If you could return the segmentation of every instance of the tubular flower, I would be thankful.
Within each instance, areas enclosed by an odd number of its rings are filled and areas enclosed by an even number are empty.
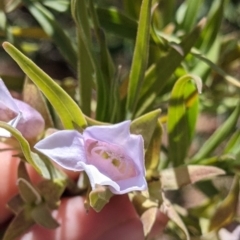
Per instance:
[[[0,121],[3,121],[18,129],[26,139],[34,139],[44,130],[45,122],[43,118],[40,113],[36,111],[36,110],[26,103],[22,101],[13,98],[4,84],[1,78],[0,81]],[[4,129],[0,128],[0,137],[9,137],[12,135]]]
[[[227,229],[223,228],[220,229],[218,233],[219,235],[219,239],[222,240],[239,240],[240,238],[240,225],[239,225],[232,231],[228,231]]]
[[[95,189],[96,185],[107,185],[114,194],[123,194],[131,191],[140,190],[144,190],[148,187],[145,178],[144,155],[144,146],[143,139],[141,135],[130,134],[130,121],[126,121],[121,123],[113,125],[97,126],[93,126],[86,128],[82,134],[74,130],[64,130],[56,132],[36,144],[34,148],[44,154],[64,168],[75,171],[85,171],[89,178],[92,188]]]

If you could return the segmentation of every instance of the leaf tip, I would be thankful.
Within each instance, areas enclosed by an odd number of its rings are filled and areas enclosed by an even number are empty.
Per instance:
[[[207,20],[206,16],[205,18],[204,16],[198,23],[198,27],[202,30],[206,24]]]
[[[2,43],[2,47],[6,50],[6,48],[10,45],[12,45],[8,42],[6,41]]]

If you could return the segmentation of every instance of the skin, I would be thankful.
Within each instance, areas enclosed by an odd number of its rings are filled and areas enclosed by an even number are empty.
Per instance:
[[[61,226],[53,230],[46,229],[38,225],[33,226],[29,231],[29,232],[20,237],[19,240],[38,240],[42,239],[61,240],[67,239],[70,240],[79,240],[83,239],[94,240],[121,240],[123,239],[130,240],[134,239],[143,240],[144,236],[142,223],[127,195],[126,194],[112,197],[109,202],[100,213],[96,213],[94,210],[90,209],[88,213],[84,207],[84,197],[79,196],[62,199],[58,210],[53,211],[53,215]],[[0,226],[10,219],[12,215],[10,211],[6,208],[6,204],[18,191],[16,183],[17,181],[17,167],[19,162],[18,158],[12,156],[16,152],[10,151],[0,152],[0,204]],[[156,224],[159,230],[164,228],[167,222],[167,218],[162,214],[157,217]],[[41,177],[29,166],[27,167],[31,180],[35,183],[41,181]],[[78,174],[71,172],[67,172],[74,180]],[[7,144],[0,143],[0,149],[9,148]]]

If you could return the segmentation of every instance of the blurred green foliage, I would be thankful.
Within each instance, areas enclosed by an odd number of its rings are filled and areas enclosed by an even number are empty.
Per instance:
[[[240,25],[239,16],[240,2],[225,0],[138,0],[134,1],[54,0],[5,0],[0,2],[0,40],[3,44],[5,51],[15,60],[26,75],[34,82],[51,104],[50,111],[56,127],[77,128],[81,131],[87,125],[116,123],[128,119],[133,120],[131,131],[143,135],[145,141],[147,177],[151,201],[158,207],[168,205],[168,200],[161,196],[160,191],[162,169],[190,165],[201,165],[200,178],[221,174],[218,168],[222,169],[230,176],[239,175],[240,158],[239,149],[239,76],[240,54],[239,29]],[[218,230],[240,217],[235,213],[239,191],[238,177],[235,177],[234,183],[226,198],[219,188],[207,181],[195,186],[206,195],[205,202],[192,209],[184,209],[186,214],[171,205],[167,214],[176,224],[169,223],[168,232],[178,239],[189,238],[188,233],[194,239],[213,239],[209,231]],[[0,123],[1,127],[5,127],[19,140],[27,161],[46,177],[46,168],[38,165],[40,160],[32,153],[27,142],[21,137],[17,131]],[[209,129],[208,120],[203,127],[209,133],[207,137],[199,135],[197,119],[206,113],[221,121],[215,132]],[[21,91],[24,77],[11,75],[11,71],[0,70],[1,76],[9,88]],[[190,174],[186,184],[195,182],[188,167],[183,167],[177,176],[171,175],[174,182],[182,174]],[[53,67],[48,73],[50,77],[37,66],[47,60]],[[137,206],[145,201],[145,196],[136,194],[133,199],[137,199]],[[228,210],[227,220],[220,221],[221,212]],[[63,65],[68,75],[54,74],[62,69]],[[0,60],[5,62],[6,58],[2,50]],[[58,173],[51,173],[54,180],[59,178]],[[99,203],[98,194],[93,195],[94,201]],[[31,217],[26,223],[27,227],[33,224]],[[163,130],[167,124],[167,135]],[[37,219],[37,223],[41,224],[42,219]],[[109,200],[104,198],[103,205]],[[209,164],[217,168],[208,168]],[[21,211],[24,218],[26,213]],[[11,236],[3,239],[12,239]],[[108,195],[103,191],[104,197]],[[183,231],[178,229],[177,224]]]

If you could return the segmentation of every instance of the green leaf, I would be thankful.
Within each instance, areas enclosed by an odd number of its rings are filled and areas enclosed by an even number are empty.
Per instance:
[[[198,15],[200,7],[201,9],[201,5],[203,2],[202,0],[198,0],[192,1],[193,0],[188,0],[184,2],[183,2],[185,10],[182,15],[183,18],[180,24],[180,28],[186,30],[187,32],[191,30],[191,28],[195,25],[196,21],[199,16]],[[181,5],[180,9],[182,7]]]
[[[209,157],[211,156],[209,156],[215,149],[215,148],[219,146],[219,144],[229,136],[235,128],[240,114],[240,104],[238,104],[235,109],[226,121],[219,127],[203,145],[200,149],[192,158],[193,160],[190,162],[195,163],[200,163],[202,158],[203,159]]]
[[[155,99],[167,83],[167,81],[181,63],[182,61],[187,55],[196,42],[200,34],[205,23],[205,19],[203,19],[190,33],[185,36],[179,44],[176,43],[172,44],[170,49],[164,56],[160,57],[158,61],[150,66],[146,72],[145,75],[143,84],[142,89],[140,93],[140,97],[137,112],[136,114],[137,116],[143,113],[151,106]]]
[[[21,0],[3,0],[1,1],[3,5],[4,3],[5,5],[5,10],[7,13],[12,11],[16,9],[21,3]]]
[[[98,42],[99,50],[100,64],[99,64],[103,77],[108,84],[108,86],[111,86],[113,79],[113,78],[115,71],[115,67],[113,63],[113,61],[109,52],[107,42],[104,31],[101,28],[97,13],[92,0],[89,1],[90,11],[93,21],[93,25],[97,42]],[[112,100],[110,99],[109,99],[110,101]]]
[[[238,79],[228,74],[222,69],[219,67],[213,62],[208,58],[199,52],[198,50],[194,49],[191,51],[191,55],[192,54],[206,64],[213,70],[221,76],[227,81],[232,84],[238,87],[240,87],[240,83]]]
[[[167,129],[168,133],[169,145],[169,159],[175,167],[180,165],[184,163],[184,158],[185,158],[193,136],[193,133],[195,129],[196,117],[198,113],[198,106],[195,102],[197,101],[196,95],[196,91],[193,92],[190,85],[190,92],[188,83],[191,79],[195,80],[197,87],[199,92],[201,92],[202,83],[200,78],[192,75],[186,75],[177,80],[172,91],[170,99],[170,103],[168,111]],[[188,94],[186,100],[186,89]]]
[[[90,116],[91,112],[91,102],[93,82],[96,82],[96,73],[95,64],[93,59],[92,46],[90,31],[89,17],[87,11],[87,0],[78,1],[80,0],[71,0],[71,12],[76,24],[77,28],[77,43],[78,65],[77,64],[78,74],[79,89],[80,99],[80,105],[85,115]]]
[[[190,240],[190,236],[187,228],[181,218],[177,212],[174,208],[174,207],[169,200],[164,197],[163,200],[162,206],[160,208],[163,213],[168,216],[168,218],[174,222],[184,233],[186,237],[186,240]]]
[[[215,212],[210,221],[209,230],[209,231],[218,230],[223,227],[231,223],[234,218],[235,217],[238,205],[239,187],[239,177],[237,176],[236,175],[233,181],[232,186],[227,196],[218,207]]]
[[[5,129],[11,133],[16,139],[19,143],[21,147],[23,153],[28,163],[32,165],[39,174],[41,172],[38,166],[36,165],[31,156],[31,152],[30,147],[27,141],[18,130],[14,128],[8,124],[0,121],[0,127]]]
[[[59,225],[57,221],[53,218],[51,212],[46,205],[47,204],[42,204],[35,207],[34,208],[31,212],[31,215],[34,221],[38,224],[46,228],[50,229],[54,229],[58,227]]]
[[[55,168],[52,164],[49,159],[43,156],[40,158],[38,154],[31,152],[31,150],[29,144],[19,131],[8,124],[0,121],[0,128],[3,128],[10,132],[16,139],[20,145],[23,154],[27,162],[40,174],[45,178],[50,179],[65,179],[65,175]]]
[[[162,188],[160,179],[159,174],[158,172],[158,176],[154,175],[152,179],[148,179],[150,180],[148,183],[148,190],[151,201],[152,200],[156,202],[161,203],[162,201]],[[157,178],[154,178],[155,177]]]
[[[109,189],[109,188],[102,186],[97,186],[96,189],[92,190],[89,195],[90,205],[96,212],[100,212],[105,205],[109,202],[110,198],[114,195]]]
[[[137,29],[138,25],[137,21],[134,20],[130,18],[123,13],[122,13],[117,9],[112,7],[107,9],[105,8],[97,7],[96,9],[100,24],[107,31],[108,31],[113,34],[126,38],[135,39],[136,37]]]
[[[226,2],[226,0],[217,0],[212,2],[211,8],[207,17],[207,22],[205,27],[202,32],[201,36],[197,44],[197,46],[203,53],[207,53],[209,51],[213,44],[219,33],[219,30],[222,22],[223,16],[224,6]]]
[[[240,130],[237,130],[231,137],[226,146],[224,150],[224,154],[230,153],[236,155],[240,153],[240,147],[239,149],[240,143]]]
[[[103,125],[111,125],[109,123],[98,121],[94,119],[87,116],[85,116],[88,126]]]
[[[64,58],[66,58],[73,68],[76,69],[77,59],[77,55],[73,45],[73,42],[68,35],[64,32],[63,28],[59,25],[57,20],[52,13],[45,8],[39,1],[31,0],[22,0],[22,1],[28,9],[44,30],[53,40],[61,52]]]
[[[143,226],[144,236],[147,237],[151,231],[152,228],[156,220],[158,209],[157,207],[153,207],[148,209],[141,215],[141,219]]]
[[[6,15],[2,9],[0,7],[0,30],[5,31],[7,27],[7,19]]]
[[[38,67],[28,58],[24,55],[12,45],[8,42],[4,42],[3,47],[8,54],[14,59],[26,74],[37,86],[43,93],[56,110],[60,117],[65,128],[70,129],[74,129],[73,121],[74,122],[83,128],[86,127],[86,121],[80,109],[70,96],[59,86],[55,83],[53,79],[52,79]]]
[[[58,205],[60,198],[66,187],[66,181],[60,181],[44,180],[37,185],[38,190],[41,192],[41,195],[44,199],[47,205],[50,209],[56,209]]]
[[[72,14],[77,25],[78,41],[78,47],[79,63],[78,67],[80,86],[80,93],[84,95],[81,96],[81,105],[87,104],[84,108],[86,114],[90,115],[90,110],[92,86],[94,82],[97,86],[97,100],[96,119],[101,121],[105,121],[110,118],[108,118],[108,110],[109,99],[107,96],[111,95],[109,94],[110,86],[107,85],[107,81],[105,81],[103,74],[101,70],[101,66],[97,60],[97,58],[93,51],[92,42],[90,35],[89,25],[87,11],[86,6],[87,8],[88,1],[76,0],[72,0]],[[86,81],[87,78],[90,81]]]
[[[144,74],[147,66],[148,58],[148,53],[149,49],[148,48],[149,42],[151,14],[151,6],[152,0],[143,0],[140,12],[138,30],[136,40],[133,58],[130,72],[129,81],[127,100],[127,110],[130,115],[134,113],[138,99],[142,83],[144,78]]]
[[[42,200],[41,195],[39,193],[31,183],[22,178],[19,178],[17,182],[18,182],[18,186],[20,194],[25,203],[29,204],[30,205],[38,205]]]
[[[151,201],[153,200],[149,199],[149,196],[148,196],[142,192],[135,192],[131,200],[139,216],[140,214],[140,216],[148,209],[154,207],[158,207],[158,201]],[[160,186],[158,184],[158,190],[160,193],[161,194]]]
[[[182,166],[175,168],[162,170],[161,173],[161,183],[162,189],[167,190],[175,190],[180,188],[188,184],[192,184],[199,181],[204,180],[215,177],[216,176],[225,174],[225,171],[219,168],[212,166],[211,166],[189,165],[187,166]]]
[[[16,215],[20,213],[23,209],[25,205],[25,203],[19,194],[11,198],[7,204],[8,208]]]
[[[160,115],[161,111],[160,109],[157,109],[142,116],[132,121],[130,128],[130,132],[134,134],[141,134],[144,140],[144,148],[147,149],[150,142],[155,129],[157,124],[159,115]]]
[[[21,178],[29,182],[31,181],[28,173],[26,169],[25,163],[22,161],[20,161],[18,167],[18,178]]]
[[[42,175],[45,179],[49,179],[53,180],[57,179],[60,180],[64,180],[67,178],[66,174],[59,170],[53,165],[51,160],[44,155],[40,153],[38,154],[33,152],[29,153],[31,154],[32,160],[33,160],[35,164],[40,170]]]
[[[68,0],[57,0],[59,1],[53,0],[42,0],[42,4],[56,11],[60,12],[64,12],[68,10],[70,3]]]
[[[24,163],[22,161],[19,163],[18,170],[18,180],[17,180],[19,192],[23,200],[28,204],[39,204],[42,200],[41,196],[37,190],[31,183]]]
[[[125,0],[123,1],[124,7],[124,9],[127,14],[132,18],[134,19],[138,19],[139,18],[139,14],[141,6],[142,0],[138,0],[132,1]]]
[[[157,122],[157,123],[154,131],[149,145],[145,154],[145,166],[147,171],[146,175],[151,179],[151,176],[156,174],[154,173],[156,173],[160,163],[160,155],[162,136],[163,130],[160,121]]]
[[[175,0],[169,0],[165,2],[163,3],[165,4],[161,4],[160,2],[160,5],[159,10],[161,11],[160,15],[161,13],[160,19],[158,24],[163,27],[167,27],[168,23],[170,26],[174,20],[175,11],[176,7],[176,3]]]
[[[14,240],[16,239],[24,233],[32,226],[34,225],[34,222],[31,217],[30,212],[31,211],[27,210],[25,208],[20,212],[19,212],[11,222],[6,231],[4,235],[3,240]]]

